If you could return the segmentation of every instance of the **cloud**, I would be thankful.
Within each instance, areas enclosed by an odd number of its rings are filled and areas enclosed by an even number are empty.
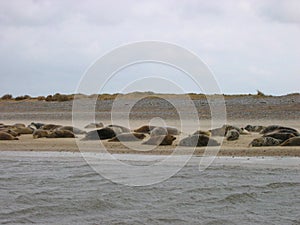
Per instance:
[[[159,40],[178,44],[198,54],[213,70],[222,90],[227,93],[247,92],[255,92],[259,83],[262,91],[278,94],[299,91],[299,87],[294,83],[299,83],[299,73],[300,47],[298,42],[300,38],[299,21],[299,1],[270,1],[266,0],[240,1],[177,1],[103,1],[89,0],[84,2],[62,1],[0,1],[0,70],[1,82],[0,86],[1,94],[12,93],[16,95],[25,94],[37,95],[58,92],[72,93],[76,90],[76,86],[84,72],[93,61],[112,49],[129,42],[147,40]],[[263,73],[260,71],[269,71],[272,76]],[[17,81],[26,80],[26,85]]]

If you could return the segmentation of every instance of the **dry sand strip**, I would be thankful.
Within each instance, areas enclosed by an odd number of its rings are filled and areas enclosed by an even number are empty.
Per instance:
[[[220,151],[218,152],[218,156],[280,156],[284,157],[285,156],[300,157],[300,147],[282,147],[278,146],[274,147],[247,147],[250,141],[259,134],[249,135],[241,137],[239,140],[231,142],[225,140],[222,145]],[[0,151],[50,151],[79,152],[79,149],[74,139],[33,139],[31,135],[21,135],[20,140],[12,141],[0,141]],[[107,152],[114,154],[141,154],[150,155],[167,155],[172,154],[178,142],[171,146],[159,146],[152,150],[148,151],[139,151],[128,148],[121,143],[114,143],[103,141],[104,145],[106,149],[97,148],[97,152]],[[194,152],[194,155],[201,156],[203,155],[205,150],[207,149],[206,155],[214,150],[210,147],[207,148],[203,147],[197,147]],[[85,144],[88,150],[89,148],[89,143],[94,144],[95,142],[86,141]],[[181,150],[180,154],[185,154],[185,152]],[[190,147],[185,149],[191,149]]]

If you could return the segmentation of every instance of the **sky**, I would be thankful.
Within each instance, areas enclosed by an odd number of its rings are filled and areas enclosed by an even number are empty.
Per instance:
[[[11,0],[9,1],[0,1],[0,95],[10,93],[15,96],[28,94],[32,96],[45,95],[57,93],[75,93],[82,77],[90,66],[100,57],[120,46],[133,42],[149,40],[161,41],[175,44],[194,52],[202,61],[206,63],[213,73],[222,93],[229,94],[246,93],[256,93],[257,89],[267,94],[280,95],[299,92],[300,66],[300,0],[271,0],[233,1],[229,0],[221,1],[192,0],[172,1],[157,0],[151,1],[142,0],[136,1],[89,0],[83,1],[59,0]],[[185,92],[201,92],[181,73],[172,69],[145,66],[136,66],[120,71],[118,75],[122,78],[112,80],[105,92],[119,92],[127,88],[122,86],[123,80],[134,74],[130,79],[135,79],[139,74],[148,76],[161,74],[172,82],[179,82]],[[168,88],[168,84],[152,79],[132,86],[131,91],[177,92],[174,88]]]

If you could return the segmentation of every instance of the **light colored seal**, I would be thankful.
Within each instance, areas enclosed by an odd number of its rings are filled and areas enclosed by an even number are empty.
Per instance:
[[[150,134],[152,130],[159,127],[160,126],[155,126],[145,125],[141,127],[134,130],[134,132],[142,133],[146,133]],[[165,126],[167,127],[161,127],[165,129],[166,129],[168,134],[171,135],[179,135],[180,133],[180,132],[177,128],[173,127],[171,127]]]
[[[145,134],[141,133],[124,133],[120,134],[116,136],[109,140],[107,141],[110,142],[125,142],[138,141],[143,140],[146,136]]]
[[[261,138],[257,138],[252,141],[249,145],[250,146],[254,147],[271,146],[277,146],[283,141],[270,137],[259,137]]]
[[[282,143],[281,146],[300,146],[300,137],[298,136],[299,137],[294,137],[287,140]]]
[[[198,130],[194,132],[193,135],[202,135],[211,136],[211,132],[209,131]]]
[[[247,125],[244,129],[250,132],[260,132],[267,127],[264,126],[258,125]]]
[[[150,136],[154,136],[167,135],[168,133],[167,129],[163,127],[157,127],[153,129],[150,131]]]
[[[75,137],[74,133],[68,130],[52,130],[54,131],[50,131],[49,135],[47,135],[47,138],[75,138]]]
[[[50,133],[50,131],[46,130],[38,129],[33,132],[33,137],[34,139],[48,137],[48,136]]]
[[[247,135],[251,134],[249,131],[244,128],[241,128],[241,130],[240,134],[243,135]]]
[[[214,139],[213,139],[206,135],[201,135],[202,134],[198,135],[192,135],[187,137],[183,139],[179,142],[179,146],[197,147],[210,146],[219,146],[220,144]]]
[[[104,127],[104,124],[101,122],[97,123],[91,123],[85,126],[84,128],[89,129],[97,128],[101,128]]]
[[[22,134],[32,134],[34,130],[32,128],[28,127],[15,127],[10,130],[12,130],[17,133],[21,135]]]
[[[223,125],[222,127],[209,130],[211,134],[211,136],[220,136],[224,137],[226,134],[227,129],[227,125]]]
[[[8,133],[14,136],[15,137],[20,136],[20,134],[10,129],[4,128],[0,128],[0,131]]]
[[[56,129],[59,130],[68,130],[74,133],[75,134],[86,134],[87,132],[75,127],[71,126],[63,126]]]
[[[233,141],[239,139],[240,134],[237,130],[233,129],[232,129],[228,131],[227,131],[226,135],[226,139],[229,141]]]
[[[155,146],[162,145],[172,145],[173,141],[177,138],[172,135],[164,135],[160,136],[155,136],[149,137],[151,138],[141,144],[150,145],[157,145]]]
[[[16,137],[15,137],[12,135],[8,133],[1,131],[0,132],[0,140],[20,140]]]

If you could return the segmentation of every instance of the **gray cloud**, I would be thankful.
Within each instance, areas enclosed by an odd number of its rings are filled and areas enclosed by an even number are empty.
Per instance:
[[[258,89],[274,94],[280,94],[299,91],[300,49],[298,42],[300,38],[299,21],[299,1],[232,1],[153,1],[96,1],[90,0],[82,2],[66,1],[15,1],[0,1],[0,70],[1,82],[0,86],[1,94],[12,93],[16,95],[25,94],[37,95],[58,92],[70,93],[74,92],[81,76],[90,64],[96,59],[111,49],[129,42],[145,40],[159,40],[175,43],[193,51],[209,65],[214,72],[222,90],[227,93],[245,93],[254,92]]]

